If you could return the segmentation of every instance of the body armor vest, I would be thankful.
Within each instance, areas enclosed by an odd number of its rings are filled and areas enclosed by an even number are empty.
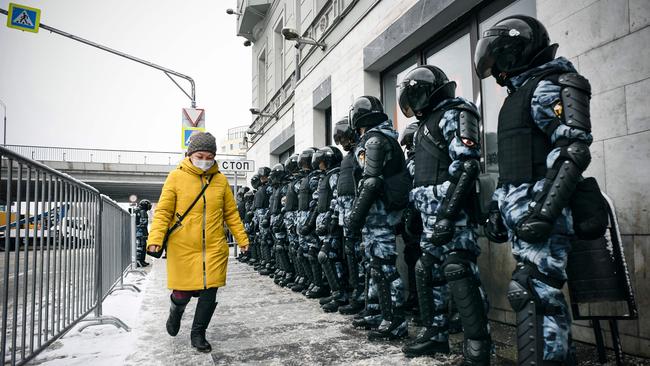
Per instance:
[[[296,211],[298,208],[298,195],[294,188],[296,180],[294,180],[287,184],[287,189],[285,206],[285,210],[288,211]]]
[[[334,168],[328,172],[323,176],[319,182],[318,191],[317,212],[322,213],[326,212],[329,210],[333,196],[333,191],[329,184],[330,177],[340,171],[340,168]]]
[[[353,152],[349,152],[343,159],[341,163],[339,176],[337,186],[337,193],[339,197],[346,196],[356,196],[356,183],[361,179],[361,170],[357,163]]]
[[[434,185],[440,184],[450,179],[448,171],[450,165],[452,161],[448,152],[448,146],[440,129],[439,123],[445,112],[449,109],[443,108],[433,112],[425,121],[421,122],[415,137],[415,151],[414,155],[415,165],[413,184],[414,187]]]
[[[313,193],[310,189],[310,181],[312,174],[311,172],[302,178],[298,194],[298,209],[301,211],[305,211],[309,209],[309,204],[312,198],[312,193]]]
[[[516,186],[524,183],[537,181],[546,175],[546,159],[552,148],[549,137],[536,125],[531,113],[531,99],[538,84],[545,76],[558,71],[551,71],[532,77],[521,87],[506,98],[499,114],[497,135],[498,145],[499,184],[512,184]]]
[[[268,208],[269,204],[269,199],[266,189],[267,191],[267,186],[265,185],[261,185],[255,194],[254,201],[254,206],[253,204],[254,209],[267,208]]]
[[[282,185],[275,187],[269,201],[269,209],[271,214],[274,215],[280,214],[282,206],[281,207],[282,189]]]

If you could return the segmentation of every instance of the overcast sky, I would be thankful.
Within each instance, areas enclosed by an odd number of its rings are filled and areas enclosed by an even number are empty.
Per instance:
[[[7,106],[7,144],[169,151],[180,151],[181,133],[181,108],[190,106],[190,101],[162,72],[41,29],[37,34],[6,28],[6,16],[0,14],[0,98]],[[251,85],[250,48],[242,46],[244,39],[236,36],[236,17],[225,12],[227,8],[236,6],[236,0],[93,0],[13,0],[17,3],[41,9],[41,22],[45,24],[144,59],[192,77],[196,83],[197,108],[206,108],[206,128],[221,140],[227,128],[250,123]],[[9,0],[0,0],[0,7],[7,11]],[[178,82],[189,90],[189,83],[182,79]]]

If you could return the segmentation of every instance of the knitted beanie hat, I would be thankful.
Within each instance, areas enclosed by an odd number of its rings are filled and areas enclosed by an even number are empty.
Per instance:
[[[203,151],[210,152],[216,154],[217,147],[215,138],[209,133],[205,132],[199,132],[190,136],[190,142],[188,146],[187,154],[188,156],[197,151]]]

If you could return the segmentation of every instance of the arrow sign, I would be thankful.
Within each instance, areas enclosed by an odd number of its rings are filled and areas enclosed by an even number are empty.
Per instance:
[[[37,33],[40,25],[40,16],[41,10],[36,8],[29,7],[22,5],[11,3],[9,5],[7,21],[7,26],[11,28]]]

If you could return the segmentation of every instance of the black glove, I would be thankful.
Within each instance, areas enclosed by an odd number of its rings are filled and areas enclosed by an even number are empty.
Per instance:
[[[497,243],[502,243],[508,241],[508,235],[507,230],[504,224],[503,219],[500,212],[497,201],[491,201],[488,213],[488,217],[485,223],[484,230],[486,237],[491,241]]]
[[[540,243],[546,241],[549,237],[553,228],[553,223],[546,220],[534,214],[529,214],[519,221],[515,229],[515,233],[518,238],[528,243]]]
[[[445,218],[440,218],[435,221],[432,235],[430,239],[431,243],[437,246],[441,246],[447,244],[452,240],[455,230],[455,223],[449,219]]]
[[[270,224],[270,219],[269,221],[268,217],[264,217],[260,223],[260,227],[265,228],[269,228]]]
[[[339,224],[339,221],[338,216],[332,216],[330,219],[328,229],[328,233],[331,235],[335,235],[340,233],[341,232],[341,228]]]
[[[283,220],[282,218],[278,218],[274,223],[272,229],[273,233],[278,233],[282,231],[283,229]]]
[[[418,236],[423,232],[423,226],[421,216],[419,212],[410,204],[404,212],[404,229],[405,233],[409,236],[414,236],[412,237]]]

